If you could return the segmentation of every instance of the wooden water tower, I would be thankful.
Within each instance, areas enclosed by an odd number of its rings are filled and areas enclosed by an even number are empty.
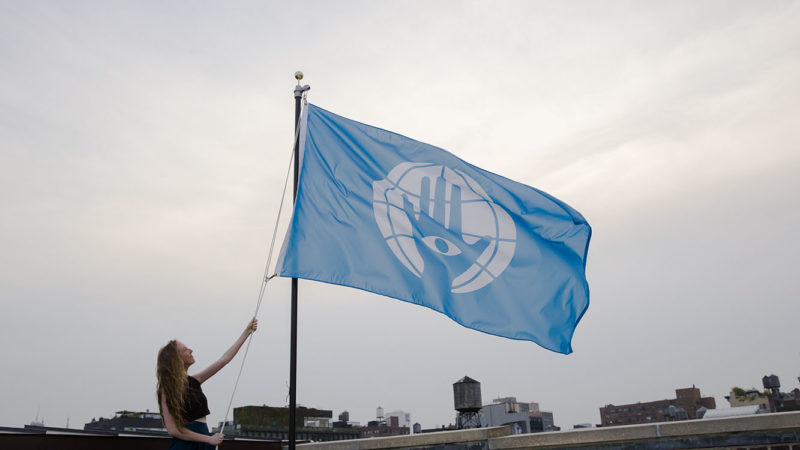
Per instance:
[[[481,390],[479,382],[466,376],[453,384],[454,398],[454,404],[455,408],[458,413],[456,421],[458,429],[473,428],[481,428],[479,413],[482,407]]]

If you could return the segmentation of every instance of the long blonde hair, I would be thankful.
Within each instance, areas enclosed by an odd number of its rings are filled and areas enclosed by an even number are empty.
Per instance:
[[[161,407],[161,399],[163,395],[168,410],[174,419],[179,429],[184,430],[184,425],[187,421],[184,400],[184,393],[186,389],[187,379],[185,366],[178,349],[176,340],[171,340],[168,344],[161,348],[158,354],[157,365],[157,396],[159,408],[163,418],[164,412]]]

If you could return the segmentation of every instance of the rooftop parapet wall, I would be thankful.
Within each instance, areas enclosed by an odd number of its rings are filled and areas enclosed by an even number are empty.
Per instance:
[[[511,430],[507,427],[480,428],[454,431],[448,431],[399,436],[342,441],[303,444],[296,446],[300,450],[364,450],[387,449],[432,448],[487,448],[486,444],[492,439],[509,435]]]
[[[484,449],[488,450],[545,448],[567,448],[578,449],[599,448],[610,449],[628,447],[632,444],[637,448],[663,448],[680,449],[713,448],[743,446],[768,446],[774,444],[800,443],[800,412],[789,412],[739,417],[646,424],[519,435],[510,435],[509,427],[497,427],[421,434],[406,436],[306,444],[298,445],[299,450],[345,450],[416,449],[421,448],[445,450],[462,449]]]

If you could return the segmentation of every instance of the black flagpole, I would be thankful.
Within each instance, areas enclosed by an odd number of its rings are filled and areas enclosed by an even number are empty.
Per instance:
[[[296,442],[296,384],[297,362],[297,323],[298,301],[297,293],[298,289],[298,278],[292,278],[291,285],[291,327],[290,352],[289,413],[289,450],[295,450]],[[301,87],[300,82],[303,77],[302,72],[298,71],[294,75],[297,81],[297,85],[294,90],[295,104],[295,125],[294,164],[293,203],[296,199],[298,183],[299,163],[299,135],[298,131],[303,93],[311,88],[307,85]]]

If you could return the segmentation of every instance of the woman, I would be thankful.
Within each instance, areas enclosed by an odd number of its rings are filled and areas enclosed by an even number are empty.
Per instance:
[[[171,341],[158,352],[157,377],[158,381],[157,394],[160,409],[166,429],[173,438],[170,450],[200,450],[212,448],[222,442],[224,435],[219,433],[210,436],[207,424],[206,416],[210,413],[206,398],[202,391],[201,385],[232,360],[250,334],[257,330],[257,319],[253,318],[233,345],[223,354],[221,358],[202,371],[193,375],[188,375],[188,368],[194,363],[193,350],[176,340]]]

